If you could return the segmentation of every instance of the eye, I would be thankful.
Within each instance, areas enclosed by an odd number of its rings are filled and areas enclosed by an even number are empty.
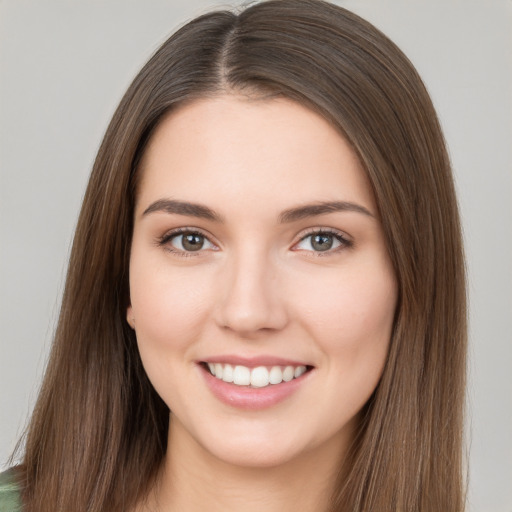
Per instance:
[[[173,252],[179,253],[181,252],[185,253],[198,252],[206,250],[215,250],[216,246],[203,234],[201,232],[190,230],[182,230],[177,232],[175,231],[164,236],[160,241],[160,245],[166,246]]]
[[[352,242],[339,233],[336,233],[328,231],[322,231],[318,230],[305,236],[294,246],[294,249],[299,250],[311,251],[319,253],[322,252],[333,252],[340,248],[352,246]]]

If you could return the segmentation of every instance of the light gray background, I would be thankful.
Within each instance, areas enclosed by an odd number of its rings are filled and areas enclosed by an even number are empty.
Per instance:
[[[121,96],[140,66],[177,26],[214,5],[231,5],[213,0],[84,0],[77,2],[58,0],[0,0],[0,327],[0,467],[5,462],[25,424],[37,393],[58,311],[69,247],[88,173],[105,128]],[[512,512],[512,156],[512,0],[349,0],[338,2],[373,22],[393,39],[406,52],[422,74],[439,113],[452,156],[464,222],[469,272],[471,347],[469,399],[470,510],[476,512]]]

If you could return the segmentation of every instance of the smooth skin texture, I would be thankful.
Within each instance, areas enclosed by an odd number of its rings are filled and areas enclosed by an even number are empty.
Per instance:
[[[152,499],[159,510],[262,510],[325,510],[339,466],[357,428],[358,414],[378,384],[387,356],[397,297],[397,286],[369,182],[356,155],[339,133],[323,117],[288,99],[255,99],[229,93],[186,104],[166,117],[156,131],[143,158],[136,207],[130,266],[130,304],[126,319],[135,330],[143,364],[154,387],[171,410],[168,454]],[[269,356],[304,362],[310,368],[295,391],[282,402],[260,410],[246,410],[222,403],[207,386],[202,362],[228,355],[247,357]],[[310,208],[293,215],[288,212],[306,205],[347,202],[333,212]],[[186,203],[187,207],[163,207],[166,201]]]

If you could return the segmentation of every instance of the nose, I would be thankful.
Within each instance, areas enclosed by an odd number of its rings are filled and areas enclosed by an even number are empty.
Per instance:
[[[217,323],[221,328],[230,330],[245,338],[251,338],[264,331],[275,331],[283,329],[289,321],[285,302],[284,291],[280,285],[279,274],[275,265],[267,255],[251,253],[234,258],[226,266],[222,280],[220,299],[217,304]]]

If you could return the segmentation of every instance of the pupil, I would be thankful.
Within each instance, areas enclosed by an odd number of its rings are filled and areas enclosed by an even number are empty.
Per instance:
[[[328,250],[332,247],[333,243],[333,239],[332,235],[317,234],[319,235],[314,235],[312,242],[312,246],[315,250],[320,251],[324,251]]]
[[[183,236],[182,246],[188,251],[198,251],[203,247],[204,243],[204,237],[194,234],[190,234]]]

